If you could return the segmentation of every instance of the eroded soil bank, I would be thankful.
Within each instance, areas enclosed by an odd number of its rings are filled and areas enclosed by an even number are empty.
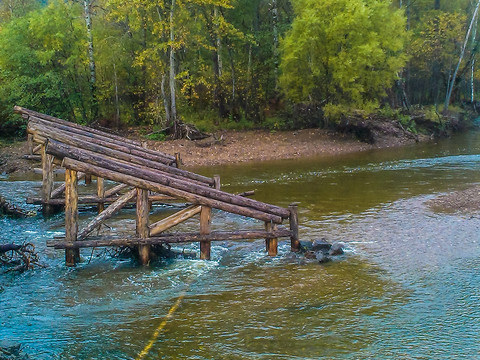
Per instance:
[[[412,138],[410,133],[392,132],[388,129],[379,135],[373,144],[362,143],[353,136],[320,129],[303,129],[305,130],[278,132],[258,131],[221,131],[206,139],[195,141],[185,140],[147,141],[148,148],[172,154],[179,152],[185,167],[207,166],[280,159],[290,159],[322,155],[329,156],[367,150],[377,148],[384,148],[414,143],[420,139]],[[25,141],[20,141],[0,147],[0,173],[7,174],[15,172],[29,172],[40,164],[33,161],[24,159],[23,155],[27,154],[27,146]],[[426,140],[426,137],[419,140]]]

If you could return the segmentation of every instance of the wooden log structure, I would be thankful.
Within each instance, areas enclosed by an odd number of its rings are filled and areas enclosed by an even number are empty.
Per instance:
[[[139,264],[148,265],[152,258],[152,245],[196,242],[200,243],[200,259],[211,259],[211,243],[215,241],[265,239],[267,253],[271,256],[278,255],[278,238],[290,238],[292,251],[298,251],[300,247],[298,232],[298,209],[296,204],[290,205],[288,209],[258,201],[247,197],[253,195],[251,191],[235,195],[221,190],[220,175],[210,178],[180,168],[181,162],[180,154],[170,155],[145,148],[144,144],[96,129],[70,123],[64,120],[16,106],[14,110],[28,120],[28,134],[30,153],[33,154],[34,143],[38,144],[42,158],[42,196],[38,198],[28,198],[28,202],[42,205],[47,210],[56,205],[63,205],[65,209],[65,238],[46,242],[48,246],[65,250],[65,261],[68,266],[73,266],[80,261],[79,249],[89,247],[126,246],[135,248]],[[101,228],[102,224],[132,202],[136,204],[136,235],[122,237],[105,235]],[[264,223],[265,230],[212,231],[213,208],[219,210],[255,219]],[[149,218],[152,202],[171,200],[187,202],[189,206],[152,224]],[[97,204],[97,214],[82,230],[78,229],[78,204]],[[199,233],[165,233],[170,229],[199,214]],[[96,190],[94,195],[78,195],[77,184],[80,178],[88,179],[92,176],[96,176]],[[53,166],[61,166],[65,171],[65,183],[53,189]],[[104,180],[118,182],[112,188],[106,189]],[[287,218],[290,224],[289,229],[279,225]],[[97,236],[91,234],[97,229]]]

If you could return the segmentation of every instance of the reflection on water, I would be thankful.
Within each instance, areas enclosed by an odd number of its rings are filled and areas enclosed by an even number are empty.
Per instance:
[[[347,243],[347,253],[343,259],[323,265],[288,258],[289,244],[281,243],[278,258],[265,257],[263,241],[214,243],[211,261],[175,260],[144,268],[131,263],[101,255],[100,251],[83,250],[82,255],[87,260],[75,269],[64,268],[62,252],[45,248],[45,240],[63,232],[63,215],[44,220],[41,216],[25,219],[0,219],[0,241],[33,242],[41,253],[41,261],[49,267],[17,275],[0,275],[0,339],[26,344],[26,351],[39,359],[133,359],[141,352],[181,293],[186,295],[153,346],[147,359],[234,359],[403,358],[474,358],[478,356],[480,274],[479,215],[435,214],[423,203],[439,194],[480,183],[480,135],[475,133],[437,143],[328,158],[321,158],[205,169],[201,169],[206,175],[221,174],[224,188],[233,192],[255,189],[257,199],[284,206],[300,201],[301,239],[310,240],[322,237]],[[0,194],[19,205],[25,197],[38,194],[39,179],[9,178],[0,181]],[[214,215],[213,228],[231,229],[259,226],[254,221],[217,211]],[[133,210],[127,210],[108,223],[116,231],[134,231]],[[155,207],[151,218],[155,220],[175,210],[169,207]],[[81,221],[86,222],[93,212],[81,213]],[[184,247],[198,252],[198,244],[191,244]],[[193,220],[184,227],[199,226]]]

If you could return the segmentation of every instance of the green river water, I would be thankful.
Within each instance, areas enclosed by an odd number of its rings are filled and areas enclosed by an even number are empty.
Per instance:
[[[63,232],[63,213],[44,221],[42,216],[16,220],[0,217],[0,242],[33,242],[46,268],[19,274],[0,274],[0,340],[23,344],[25,351],[35,359],[135,359],[151,343],[146,359],[480,359],[480,215],[474,214],[434,213],[424,202],[439,195],[480,183],[480,132],[474,132],[433,143],[333,157],[252,164],[198,170],[206,175],[221,174],[223,189],[234,192],[256,189],[256,199],[283,206],[299,201],[300,240],[313,240],[324,237],[331,241],[343,241],[347,246],[346,255],[325,265],[289,257],[289,241],[280,241],[278,257],[270,258],[264,253],[264,241],[213,243],[211,261],[177,260],[141,267],[127,260],[112,259],[96,251],[90,261],[91,250],[82,251],[85,261],[74,269],[65,268],[63,252],[45,247],[45,241]],[[0,181],[0,194],[14,203],[24,206],[24,197],[38,194],[40,183],[38,178],[3,177]],[[213,229],[263,228],[255,221],[220,212],[213,212]],[[107,223],[115,230],[134,229],[134,210],[127,210]],[[152,220],[174,210],[170,207],[154,206]],[[177,306],[160,332],[156,333],[175,302]],[[80,218],[85,223],[95,213],[82,211]],[[194,244],[184,248],[198,252],[198,245]],[[188,225],[199,226],[192,220]]]

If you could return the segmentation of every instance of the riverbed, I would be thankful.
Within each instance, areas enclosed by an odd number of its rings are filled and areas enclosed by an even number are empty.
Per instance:
[[[223,189],[233,192],[256,190],[256,199],[283,206],[299,201],[300,240],[311,241],[321,238],[346,243],[346,255],[332,262],[321,264],[290,257],[288,241],[280,242],[279,256],[272,258],[265,255],[263,241],[213,243],[211,261],[176,259],[141,268],[129,260],[113,258],[100,250],[82,250],[84,261],[74,269],[64,267],[64,253],[45,247],[45,241],[63,232],[63,214],[46,219],[40,216],[24,219],[0,219],[0,241],[33,242],[46,268],[19,274],[0,274],[0,339],[23,344],[26,352],[36,359],[129,359],[142,357],[146,359],[307,359],[331,358],[352,359],[380,358],[472,359],[480,353],[478,338],[480,331],[480,272],[479,213],[433,212],[427,201],[447,193],[480,184],[480,133],[473,132],[445,140],[392,149],[374,150],[335,156],[195,169],[206,175],[220,174]],[[4,177],[0,181],[0,194],[23,207],[25,197],[39,192],[40,180],[23,176]],[[213,215],[213,229],[262,228],[256,221],[216,211]],[[134,231],[134,210],[127,210],[108,223],[114,230]],[[155,206],[152,211],[153,220],[175,211],[175,206]],[[95,213],[91,210],[79,215],[84,223]],[[198,244],[177,248],[198,252]],[[185,226],[199,226],[193,220]]]

